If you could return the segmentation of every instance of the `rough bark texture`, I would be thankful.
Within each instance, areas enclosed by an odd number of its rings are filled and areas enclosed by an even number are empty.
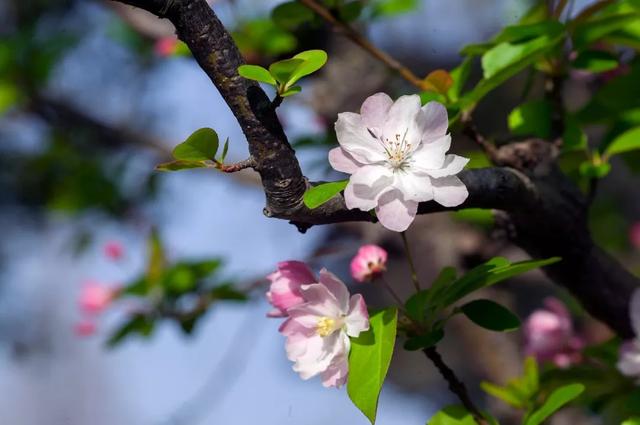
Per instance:
[[[500,167],[465,171],[459,175],[471,193],[468,200],[458,208],[474,207],[499,209],[506,211],[513,240],[535,258],[559,256],[564,260],[544,270],[553,280],[569,289],[592,315],[606,323],[623,338],[632,336],[628,313],[628,301],[633,290],[640,285],[640,280],[629,273],[622,266],[593,243],[587,227],[588,204],[583,195],[555,166],[556,151],[553,144],[537,139],[505,146],[496,152],[494,160]],[[375,221],[368,212],[348,210],[340,196],[314,210],[307,209],[302,202],[302,196],[308,185],[269,100],[256,83],[244,79],[235,72],[243,60],[232,39],[205,0],[119,0],[125,3],[145,9],[158,16],[169,19],[175,26],[179,37],[188,45],[197,61],[213,82],[236,117],[246,137],[266,194],[265,215],[277,218],[288,219],[302,231],[313,225],[350,221]],[[448,210],[432,202],[420,204],[419,214]]]

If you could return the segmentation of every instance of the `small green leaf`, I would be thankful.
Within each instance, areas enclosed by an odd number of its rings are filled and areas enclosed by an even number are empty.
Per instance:
[[[115,331],[107,341],[107,347],[112,348],[118,345],[124,341],[124,339],[135,334],[138,334],[144,337],[148,337],[152,334],[154,327],[154,323],[152,319],[144,315],[137,315],[126,322],[119,328]]]
[[[508,125],[513,134],[525,136],[535,136],[546,139],[550,136],[551,130],[551,121],[552,109],[550,103],[544,100],[528,102],[518,106],[508,115]]]
[[[563,135],[563,139],[562,152],[564,153],[574,151],[581,151],[586,149],[588,145],[588,141],[586,133],[583,131],[575,117],[569,116],[565,119],[565,129]]]
[[[617,68],[619,64],[617,57],[609,52],[596,50],[581,52],[573,63],[573,67],[575,68],[597,73],[608,71]]]
[[[176,146],[173,151],[173,155],[177,160],[192,161],[196,161],[213,160],[217,152],[218,146],[218,135],[212,128],[201,128],[189,136],[186,141]]]
[[[373,9],[372,13],[374,17],[388,17],[397,15],[409,12],[415,9],[419,4],[418,0],[378,0],[373,3]]]
[[[615,31],[619,30],[632,23],[640,21],[640,13],[636,12],[624,13],[595,18],[585,21],[576,26],[573,36],[574,48],[579,51],[587,47],[596,41]]]
[[[449,97],[452,101],[456,101],[460,96],[465,85],[470,75],[473,63],[473,57],[466,57],[461,64],[452,70],[450,74],[452,79],[453,79],[453,83],[448,92]]]
[[[524,370],[523,381],[526,385],[526,390],[528,394],[534,394],[538,392],[539,386],[539,371],[537,362],[535,358],[530,356],[525,359],[524,366]]]
[[[604,177],[608,175],[611,169],[611,164],[607,162],[602,162],[597,164],[590,161],[586,161],[580,165],[579,170],[581,176],[590,179],[599,179]]]
[[[267,69],[257,65],[242,65],[238,67],[238,73],[243,77],[252,80],[266,83],[272,85],[277,85],[276,81]]]
[[[629,418],[622,423],[621,425],[640,425],[640,417],[631,417],[633,418]]]
[[[635,127],[623,133],[617,137],[610,143],[606,149],[605,154],[609,157],[618,154],[640,149],[640,127]]]
[[[427,334],[408,338],[404,343],[403,348],[408,351],[415,351],[424,349],[429,348],[434,346],[444,338],[444,329],[437,329]]]
[[[477,425],[476,421],[473,417],[463,406],[454,405],[452,406],[448,406],[438,412],[428,421],[427,425]],[[489,425],[498,425],[498,421],[486,412],[482,412],[482,413]]]
[[[342,21],[348,23],[353,21],[357,19],[360,15],[363,9],[363,2],[356,0],[357,1],[352,1],[343,5],[339,9],[339,16]]]
[[[425,317],[425,313],[430,289],[426,289],[418,292],[412,295],[405,303],[405,307],[407,314],[411,319],[415,321],[420,322],[424,321]]]
[[[278,83],[281,83],[282,85],[286,85],[292,77],[294,73],[299,66],[305,62],[301,59],[287,59],[280,61],[276,62],[270,65],[269,71]]]
[[[327,61],[328,57],[326,52],[322,50],[309,50],[296,54],[293,59],[301,60],[304,62],[298,66],[292,74],[287,84],[288,86],[296,83],[299,79],[316,71],[323,67]]]
[[[223,151],[220,160],[221,163],[224,163],[225,160],[228,152],[229,144],[229,139],[228,136],[223,147]]]
[[[559,388],[553,391],[540,408],[535,411],[524,421],[524,425],[538,425],[544,422],[549,417],[565,405],[580,395],[585,389],[584,385],[576,383],[577,384],[570,384]]]
[[[301,87],[299,86],[293,86],[291,87],[290,87],[280,94],[281,97],[287,97],[298,93],[301,91]]]
[[[289,1],[276,6],[271,13],[271,17],[275,24],[283,28],[290,30],[294,30],[301,25],[310,22],[314,19],[314,13],[307,7],[296,1]]]
[[[527,400],[522,398],[518,392],[511,391],[510,388],[506,387],[499,386],[485,381],[480,384],[481,388],[488,394],[503,401],[508,404],[516,408],[521,408],[526,406]]]
[[[311,209],[315,209],[328,201],[343,190],[344,190],[348,183],[348,179],[334,182],[324,183],[312,187],[305,192],[303,196],[303,200],[306,206]]]
[[[367,332],[361,333],[359,337],[351,339],[351,349],[349,357],[349,372],[347,386],[348,395],[356,407],[374,424],[376,418],[379,395],[389,367],[395,344],[397,323],[397,309],[389,308],[373,314],[370,318],[370,328]]]
[[[484,299],[472,301],[460,307],[464,315],[477,325],[489,330],[504,332],[516,330],[520,327],[520,320],[510,311],[504,307],[490,300]]]
[[[202,161],[193,161],[178,160],[159,164],[155,167],[155,170],[160,171],[176,171],[188,169],[199,168],[206,168],[209,166]]]

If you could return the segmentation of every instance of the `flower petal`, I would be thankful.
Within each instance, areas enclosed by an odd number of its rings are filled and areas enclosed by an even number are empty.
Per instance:
[[[344,194],[346,206],[350,209],[356,208],[365,211],[372,209],[377,205],[377,199],[383,191],[389,187],[393,181],[393,174],[391,170],[382,165],[366,165],[358,170],[352,175],[346,188]]]
[[[437,203],[446,207],[454,207],[460,205],[467,199],[468,195],[467,189],[463,182],[457,176],[449,176],[432,180],[434,199]]]
[[[328,160],[333,169],[340,172],[351,174],[355,173],[355,172],[364,165],[359,162],[351,155],[346,151],[340,147],[335,148],[330,150],[328,156]]]
[[[436,169],[441,169],[445,161],[445,156],[451,145],[451,135],[445,135],[427,143],[423,142],[413,153],[411,157],[412,161],[411,166],[414,169],[425,172]]]
[[[432,177],[437,178],[449,176],[458,174],[466,165],[470,160],[470,159],[461,156],[450,154],[446,155],[444,163],[440,169],[428,170],[426,173]]]
[[[327,288],[333,295],[337,301],[341,311],[344,315],[348,312],[349,304],[349,292],[345,284],[337,277],[334,274],[323,268],[319,274],[319,279],[320,283],[326,286]]]
[[[345,320],[346,330],[347,335],[353,337],[358,337],[360,333],[369,329],[369,317],[366,305],[361,294],[356,294],[351,297],[349,304],[349,312]]]
[[[376,208],[376,214],[381,224],[386,228],[393,231],[400,232],[407,229],[414,219],[417,211],[418,202],[409,200],[405,201],[402,196],[402,192],[396,189],[385,192],[378,198],[378,205]]]
[[[362,121],[367,128],[382,128],[389,110],[393,104],[393,100],[386,94],[381,92],[368,97],[363,103],[360,110]]]
[[[402,192],[404,199],[419,202],[428,201],[433,199],[433,190],[430,177],[429,176],[403,172],[405,173],[399,172],[395,174],[394,186]]]
[[[322,385],[325,387],[334,387],[339,388],[345,384],[347,380],[348,374],[348,362],[347,357],[339,356],[341,357],[336,357],[326,370],[322,374]]]
[[[432,141],[445,135],[448,127],[448,117],[446,108],[440,102],[431,101],[424,105],[417,117],[418,124],[421,131],[421,136],[423,143]]]
[[[337,299],[327,286],[318,282],[317,284],[306,285],[302,286],[301,291],[306,303],[292,308],[288,310],[291,317],[295,317],[300,315],[312,314],[321,317],[325,316],[333,318],[341,316],[341,310],[340,305]]]
[[[383,161],[386,157],[382,144],[369,133],[359,114],[347,112],[339,113],[335,126],[336,135],[340,146],[358,161],[365,164]]]
[[[315,336],[308,338],[305,352],[301,356],[296,358],[293,370],[299,373],[302,379],[308,379],[326,370],[336,356],[345,355],[348,351],[349,347],[345,346],[345,342],[342,336],[343,332],[336,332],[326,337]]]
[[[419,95],[406,95],[398,98],[389,109],[384,125],[383,130],[384,138],[391,140],[399,139],[405,137],[406,132],[406,140],[416,148],[421,137],[421,132],[415,118],[420,111],[421,103]]]

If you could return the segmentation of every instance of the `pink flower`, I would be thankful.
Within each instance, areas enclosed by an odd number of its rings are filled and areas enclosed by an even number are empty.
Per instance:
[[[636,289],[631,297],[630,308],[630,316],[632,328],[636,335],[636,338],[625,342],[620,348],[619,359],[617,366],[621,373],[627,376],[634,378],[640,383],[640,289]]]
[[[585,343],[574,331],[570,315],[563,303],[556,298],[547,298],[544,303],[547,308],[534,311],[527,320],[524,327],[525,335],[525,352],[529,355],[533,355],[540,362],[552,361],[557,367],[565,368],[581,360],[581,350]]]
[[[637,249],[640,249],[640,222],[635,222],[630,228],[629,232],[629,236],[630,242],[633,247]]]
[[[96,331],[97,328],[95,322],[88,320],[82,320],[74,325],[74,333],[78,336],[85,337],[93,335]]]
[[[81,309],[87,313],[93,314],[97,314],[102,312],[110,305],[117,293],[117,289],[112,288],[93,281],[89,281],[84,284],[80,294],[78,302]]]
[[[173,55],[176,51],[178,44],[178,40],[176,37],[168,36],[169,37],[164,37],[157,40],[154,46],[154,50],[157,55],[163,57],[167,57]]]
[[[432,101],[422,107],[419,95],[401,96],[395,102],[385,93],[378,93],[364,100],[359,113],[341,112],[335,125],[336,135],[340,146],[329,151],[329,162],[335,170],[350,174],[349,182],[344,192],[347,208],[368,211],[375,208],[376,215],[384,227],[397,232],[406,230],[415,218],[419,202],[434,201],[444,206],[451,207],[461,205],[468,196],[467,188],[456,175],[462,170],[469,160],[458,155],[446,154],[451,144],[451,137],[447,134],[448,122],[447,111],[442,104]]]
[[[369,329],[369,318],[364,300],[360,294],[350,296],[347,288],[343,282],[325,269],[320,270],[319,282],[300,286],[300,293],[306,302],[287,309],[289,317],[280,328],[280,332],[287,337],[285,348],[289,359],[295,363],[293,369],[305,380],[320,374],[324,387],[340,387],[346,382],[348,371],[348,357],[350,349],[350,337],[357,337],[360,333]]]
[[[119,242],[115,241],[109,241],[104,246],[104,253],[107,258],[114,260],[118,260],[122,258],[124,251],[122,246]]]
[[[273,305],[274,309],[268,313],[268,317],[286,317],[288,308],[301,304],[305,301],[301,294],[301,285],[313,283],[317,281],[313,273],[304,262],[296,261],[287,261],[278,263],[278,270],[266,277],[271,281],[270,289],[266,294],[267,299]]]
[[[350,264],[351,275],[356,281],[361,282],[369,281],[384,272],[387,259],[387,251],[376,245],[365,245],[360,247],[357,254],[352,260]]]

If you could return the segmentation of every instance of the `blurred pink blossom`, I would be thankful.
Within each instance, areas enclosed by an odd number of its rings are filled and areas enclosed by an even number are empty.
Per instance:
[[[633,247],[637,249],[640,249],[640,222],[637,222],[630,226],[629,235],[630,242]]]
[[[96,331],[97,327],[94,321],[85,319],[76,323],[73,328],[75,334],[81,337],[85,337],[93,335]]]
[[[178,38],[171,36],[166,36],[168,37],[163,37],[157,40],[154,46],[154,50],[157,55],[163,57],[167,57],[172,55],[176,52],[178,44]]]
[[[360,333],[369,329],[369,318],[364,300],[360,294],[350,295],[344,283],[326,269],[321,269],[319,282],[300,286],[300,294],[305,302],[287,309],[289,317],[280,328],[280,332],[287,337],[285,346],[288,358],[295,363],[293,369],[305,380],[317,375],[321,376],[323,387],[340,387],[346,383],[348,372],[348,357],[350,349],[350,337],[357,337]]]
[[[365,245],[360,247],[357,254],[351,261],[350,266],[351,275],[356,281],[361,282],[369,281],[380,275],[386,270],[387,252],[382,248],[376,245]]]
[[[632,328],[636,335],[636,338],[626,341],[620,348],[619,359],[617,366],[621,373],[627,376],[634,378],[640,383],[640,288],[635,290],[631,298],[629,312]]]
[[[524,349],[527,355],[532,355],[540,362],[552,362],[559,367],[564,368],[581,361],[581,350],[584,346],[584,341],[574,331],[570,315],[564,304],[556,298],[548,298],[543,302],[546,308],[534,311],[527,319],[524,327],[525,345]]]
[[[116,241],[108,241],[104,246],[104,255],[108,258],[114,260],[118,260],[122,258],[124,251],[122,244]]]
[[[268,314],[269,317],[286,317],[288,308],[298,305],[304,302],[303,298],[300,291],[301,285],[315,283],[317,280],[313,273],[304,262],[296,261],[287,261],[278,263],[278,269],[267,277],[271,282],[270,289],[265,295],[274,308]]]
[[[83,285],[78,301],[79,307],[85,312],[91,314],[97,314],[102,312],[110,305],[117,293],[118,289],[104,285],[94,281],[86,281]]]

